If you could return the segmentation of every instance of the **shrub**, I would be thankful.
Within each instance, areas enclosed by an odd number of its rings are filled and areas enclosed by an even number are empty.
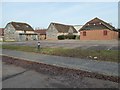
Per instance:
[[[67,35],[67,39],[75,39],[76,37],[76,35]]]
[[[65,36],[63,35],[59,35],[58,38],[60,40],[64,40],[65,38]]]
[[[58,38],[59,40],[70,39],[76,39],[76,35],[59,35]]]
[[[68,39],[68,35],[64,35],[64,39]]]
[[[80,35],[77,35],[76,38],[77,39],[79,40],[80,39]]]

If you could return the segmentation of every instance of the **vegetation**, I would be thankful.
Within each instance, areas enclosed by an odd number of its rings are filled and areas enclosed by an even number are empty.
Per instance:
[[[76,39],[80,40],[80,35],[78,35],[77,34]]]
[[[63,35],[59,35],[58,38],[58,40],[64,40],[65,38],[65,36]]]
[[[65,39],[75,39],[76,37],[76,35],[67,35],[66,34]]]
[[[76,35],[59,35],[58,38],[59,40],[70,39],[76,39]]]
[[[78,49],[74,49],[58,48],[42,48],[39,50],[38,51],[37,47],[23,46],[7,45],[3,45],[2,48],[5,49],[18,50],[28,52],[33,52],[42,54],[55,55],[59,56],[72,57],[79,58],[90,59],[94,59],[104,61],[109,61],[118,62],[118,51],[116,50],[92,50]],[[96,57],[98,58],[93,58]]]

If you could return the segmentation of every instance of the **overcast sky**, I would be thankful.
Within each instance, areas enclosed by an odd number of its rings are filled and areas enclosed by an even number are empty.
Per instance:
[[[0,27],[5,27],[5,25],[9,22],[13,21],[18,22],[25,22],[31,25],[33,28],[38,27],[43,28],[47,28],[50,23],[53,22],[57,22],[65,24],[76,25],[82,25],[86,23],[88,21],[96,17],[97,17],[103,20],[108,22],[109,23],[113,23],[111,24],[117,28],[118,28],[118,3],[116,2],[102,2],[104,3],[96,2],[83,2],[85,3],[79,2],[74,3],[72,2],[55,2],[57,3],[49,2],[13,2],[6,2],[2,3],[2,26]]]

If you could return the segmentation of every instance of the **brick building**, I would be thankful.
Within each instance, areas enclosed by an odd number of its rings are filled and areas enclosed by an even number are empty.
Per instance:
[[[79,31],[80,31],[80,40],[117,40],[119,38],[119,34],[118,30],[116,30],[113,26],[106,22],[98,18],[95,18],[85,24]]]

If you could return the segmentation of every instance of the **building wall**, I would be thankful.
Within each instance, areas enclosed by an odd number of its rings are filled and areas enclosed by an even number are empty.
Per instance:
[[[22,30],[18,30],[15,32],[20,33],[24,33],[24,31]]]
[[[68,31],[68,34],[73,34],[73,29],[70,27]]]
[[[79,36],[79,34],[77,33],[73,33],[73,35]]]
[[[16,33],[15,35],[15,29],[11,24],[7,24],[7,25],[4,30],[4,40],[7,41],[15,41],[16,39],[16,37],[18,37]]]
[[[25,33],[23,30],[18,30],[15,32],[20,33]],[[26,33],[30,33],[34,33],[34,31],[26,31]]]
[[[0,41],[3,41],[4,40],[4,36],[0,36]]]
[[[26,33],[30,33],[30,34],[33,33],[33,35],[18,35],[21,33],[25,33],[23,30],[15,30],[15,29],[11,24],[7,24],[6,28],[5,26],[4,35],[4,40],[7,41],[20,41],[33,40],[38,40],[38,36],[36,35],[34,35],[34,31],[26,31]]]
[[[55,26],[51,24],[46,32],[46,38],[49,39],[59,39],[57,37],[60,35],[66,35],[70,34],[70,33],[74,35],[78,35],[78,33],[73,33],[73,29],[71,28],[69,28],[68,32],[64,33],[62,32],[58,32],[58,30],[54,27]]]
[[[26,31],[26,33],[34,33],[34,31]]]
[[[83,25],[75,25],[74,27],[77,31],[78,32],[77,35],[81,35],[80,34],[79,30],[81,29]]]
[[[57,30],[54,26],[54,25],[51,24],[48,28],[48,30],[46,32],[46,38],[49,39],[57,39],[57,35],[58,31]]]
[[[31,35],[31,40],[38,40],[38,35]]]
[[[57,33],[57,36],[62,35],[68,35],[68,33]]]
[[[18,30],[17,32],[16,30],[14,36],[15,37],[15,41],[21,41],[19,34]]]
[[[40,35],[40,40],[45,40],[46,39],[46,35]]]
[[[57,33],[57,36],[62,35],[68,35],[70,33]],[[73,35],[78,35],[78,33],[73,33]]]
[[[19,35],[19,41],[26,41],[26,35]]]
[[[38,38],[38,40],[45,40],[46,38],[46,34],[41,35],[38,33],[37,32]]]
[[[86,30],[80,31],[80,40],[111,40],[118,39],[118,32],[109,30],[107,29],[103,29],[105,30]],[[104,35],[104,31],[106,30],[107,31],[107,35]],[[83,32],[86,31],[86,36],[83,36]]]

